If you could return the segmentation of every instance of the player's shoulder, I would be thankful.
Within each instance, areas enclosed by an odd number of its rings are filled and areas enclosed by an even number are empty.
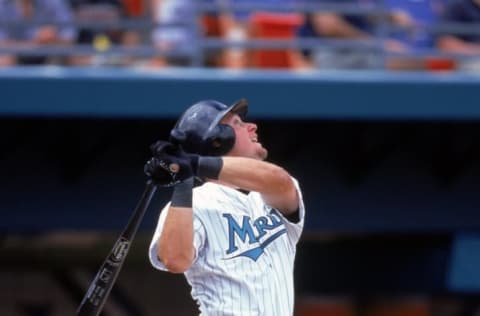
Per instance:
[[[218,198],[220,192],[219,190],[219,186],[214,183],[207,182],[195,187],[193,191],[193,193],[194,199],[197,204],[203,201],[208,203],[208,201],[213,202],[214,199]]]
[[[217,202],[225,204],[225,203],[232,202],[233,200],[238,202],[247,199],[252,193],[243,193],[233,188],[220,184],[212,182],[207,182],[199,186],[194,189],[194,197],[196,201],[205,201],[211,203]]]
[[[219,187],[219,185],[215,183],[209,182],[205,182],[195,187],[193,191],[195,195],[196,194],[201,194],[206,192],[210,192],[217,191]]]

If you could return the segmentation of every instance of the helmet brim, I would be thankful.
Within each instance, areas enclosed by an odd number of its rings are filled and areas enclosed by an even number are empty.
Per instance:
[[[245,99],[240,99],[229,107],[226,111],[227,111],[224,116],[228,113],[232,112],[233,113],[237,114],[243,119],[241,120],[245,119],[248,112],[248,101]]]
[[[246,99],[242,98],[231,105],[224,110],[220,112],[212,122],[208,129],[206,134],[204,135],[208,135],[210,131],[214,129],[226,115],[230,113],[234,113],[240,116],[243,120],[245,119],[248,112],[248,102]]]

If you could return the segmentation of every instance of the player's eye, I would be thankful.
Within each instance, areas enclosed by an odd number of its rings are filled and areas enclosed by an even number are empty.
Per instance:
[[[243,127],[245,124],[243,121],[237,118],[234,120],[234,124],[239,127]]]

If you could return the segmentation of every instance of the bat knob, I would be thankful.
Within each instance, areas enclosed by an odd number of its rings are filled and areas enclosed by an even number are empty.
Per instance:
[[[175,163],[171,163],[169,166],[169,170],[172,172],[177,173],[179,172],[180,168],[179,164]]]

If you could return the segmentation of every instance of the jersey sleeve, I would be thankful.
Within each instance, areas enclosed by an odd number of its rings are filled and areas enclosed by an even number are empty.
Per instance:
[[[150,244],[149,251],[149,258],[150,262],[154,268],[164,271],[168,271],[164,264],[158,257],[157,253],[158,245],[158,241],[160,236],[162,232],[166,217],[169,209],[170,203],[168,203],[162,210],[160,214],[159,218],[153,237]],[[194,231],[194,241],[193,239],[195,254],[194,263],[197,259],[199,253],[203,247],[206,236],[205,230],[203,225],[198,216],[194,214],[194,221],[193,225]]]

